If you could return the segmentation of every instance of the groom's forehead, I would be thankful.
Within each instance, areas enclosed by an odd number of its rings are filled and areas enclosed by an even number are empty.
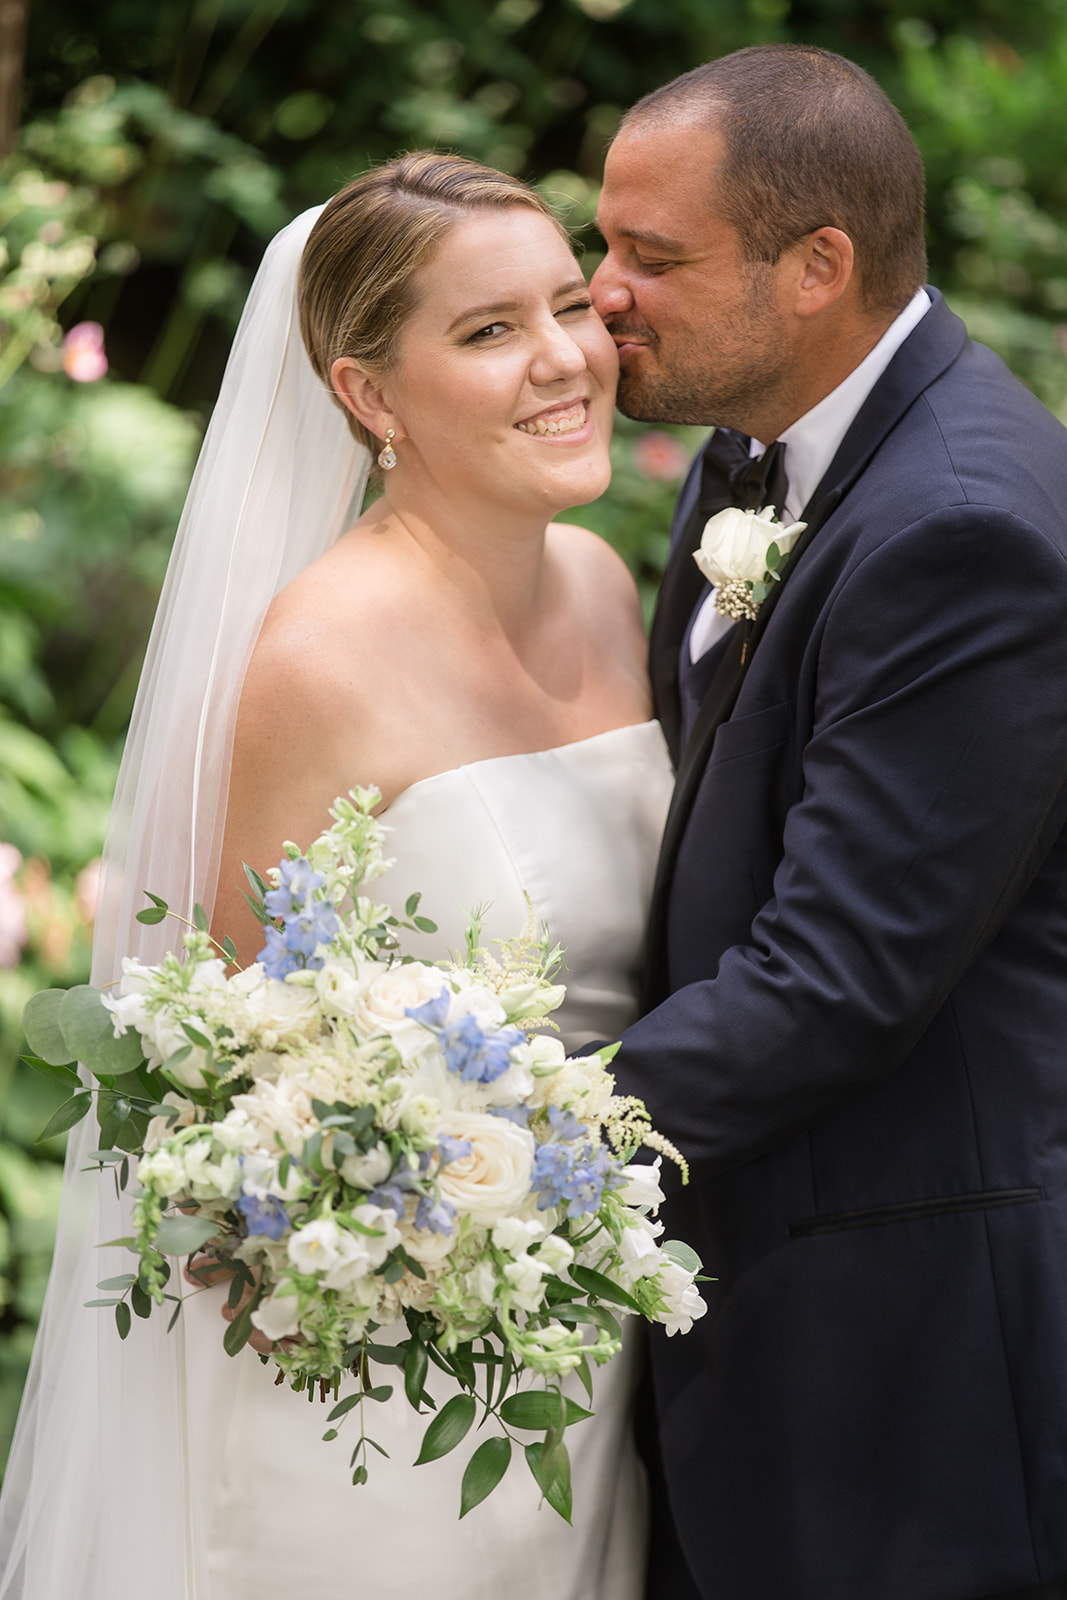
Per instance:
[[[633,241],[670,249],[681,247],[692,223],[699,225],[716,214],[716,176],[724,147],[716,128],[698,124],[656,123],[646,126],[641,123],[623,128],[608,151],[599,211],[615,232]]]

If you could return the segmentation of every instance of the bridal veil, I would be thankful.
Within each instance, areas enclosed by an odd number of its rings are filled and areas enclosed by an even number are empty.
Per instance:
[[[277,592],[332,544],[359,509],[370,460],[311,368],[300,338],[295,301],[296,273],[317,209],[296,218],[271,244],[253,284],[181,519],[144,666],[112,812],[94,943],[93,982],[111,982],[127,953],[153,963],[179,942],[174,921],[146,928],[135,921],[148,889],[188,917],[197,900],[210,911],[216,888],[234,726],[241,685],[266,609]],[[99,1295],[98,1282],[127,1270],[128,1256],[104,1243],[129,1233],[128,1205],[86,1160],[99,1138],[92,1115],[71,1132],[53,1270],[0,1505],[0,1600],[207,1600],[211,1589],[203,1567],[202,1504],[213,1440],[194,1434],[186,1404],[187,1364],[181,1317],[171,1334],[158,1311],[121,1342],[109,1312],[84,1306]]]

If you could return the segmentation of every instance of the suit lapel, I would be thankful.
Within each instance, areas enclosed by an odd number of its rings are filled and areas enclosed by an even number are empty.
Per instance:
[[[877,450],[923,390],[958,358],[968,340],[963,322],[948,310],[941,295],[931,288],[932,307],[913,334],[903,344],[857,414],[828,469],[801,516],[808,525],[792,551],[781,578],[758,612],[742,662],[740,632],[709,686],[679,764],[676,785],[665,827],[650,911],[646,993],[648,1006],[658,1004],[666,992],[666,909],[679,848],[719,725],[731,715],[744,677],[788,579],[822,527],[844,499]]]

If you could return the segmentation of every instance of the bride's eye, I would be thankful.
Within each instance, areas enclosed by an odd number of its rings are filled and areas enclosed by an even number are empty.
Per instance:
[[[470,343],[482,342],[495,337],[501,332],[506,330],[507,325],[501,322],[495,322],[471,333],[465,342]]]
[[[589,311],[593,309],[593,303],[591,298],[584,298],[584,299],[570,303],[559,310],[556,315],[561,316],[573,313],[580,313]]]

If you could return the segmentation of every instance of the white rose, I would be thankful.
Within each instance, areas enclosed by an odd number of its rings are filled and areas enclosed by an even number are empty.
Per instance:
[[[437,1131],[471,1143],[471,1153],[448,1164],[442,1171],[438,1181],[442,1197],[456,1207],[460,1213],[470,1215],[490,1225],[516,1208],[529,1191],[535,1151],[534,1135],[506,1119],[482,1113],[455,1110],[442,1113]]]
[[[757,512],[728,507],[708,520],[702,533],[700,545],[694,556],[698,568],[712,585],[717,586],[737,581],[760,582],[767,571],[767,549],[774,542],[784,555],[790,550],[807,524],[799,523],[782,526],[776,518],[772,507]]]
[[[363,1037],[384,1034],[409,1043],[422,1044],[426,1038],[425,1030],[405,1015],[407,1011],[439,996],[445,981],[441,971],[418,962],[383,967],[380,963],[365,963],[360,974],[360,996],[352,1014],[357,1028]]]
[[[355,1187],[366,1189],[374,1188],[388,1177],[392,1169],[392,1156],[387,1146],[380,1142],[366,1153],[345,1156],[339,1168],[340,1174],[345,1182]]]
[[[657,1156],[651,1164],[635,1164],[622,1168],[620,1175],[627,1181],[614,1191],[626,1205],[656,1209],[665,1200],[660,1184],[662,1157]]]
[[[296,1335],[299,1328],[299,1303],[296,1294],[284,1295],[277,1291],[261,1303],[251,1315],[252,1324],[273,1342]]]
[[[307,1274],[328,1272],[338,1264],[341,1258],[339,1246],[340,1234],[336,1223],[330,1218],[320,1218],[293,1232],[287,1242],[287,1252],[290,1261],[297,1271]]]

